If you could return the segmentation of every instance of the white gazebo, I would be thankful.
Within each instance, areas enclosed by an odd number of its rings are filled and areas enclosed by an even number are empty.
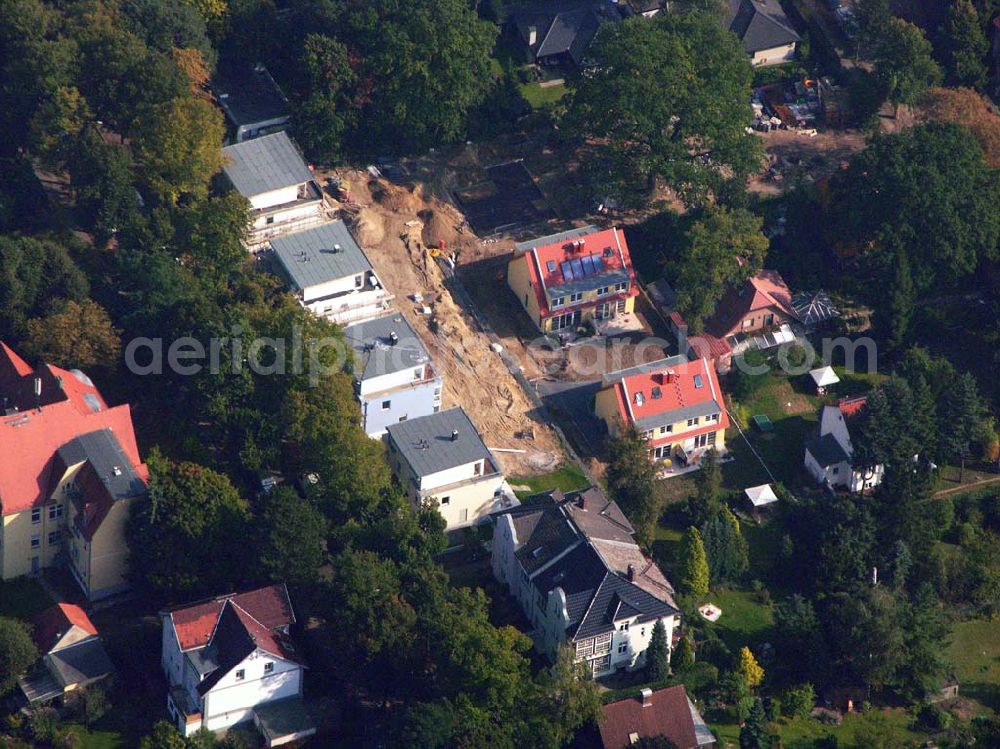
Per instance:
[[[778,498],[769,483],[745,489],[745,493],[754,508],[758,509],[778,501]]]
[[[827,366],[811,370],[809,373],[816,386],[817,394],[824,395],[827,387],[831,386],[840,382],[840,379],[831,366]]]

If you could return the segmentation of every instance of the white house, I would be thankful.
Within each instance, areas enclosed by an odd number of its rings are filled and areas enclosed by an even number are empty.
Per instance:
[[[854,452],[849,433],[849,420],[861,410],[866,402],[864,397],[843,400],[835,406],[824,406],[821,412],[819,434],[806,442],[804,464],[817,483],[843,488],[855,493],[873,488],[881,482],[885,468],[880,465],[872,469],[857,469],[851,464]]]
[[[313,174],[286,133],[282,131],[240,142],[223,148],[223,171],[234,188],[251,203],[251,221],[247,243],[248,249],[255,252],[266,247],[273,238],[314,226],[326,221],[322,191],[313,179]]]
[[[295,619],[285,585],[275,585],[239,594],[224,596],[182,608],[162,613],[162,666],[169,682],[167,706],[171,719],[185,737],[202,728],[217,732],[246,721],[265,722],[276,704],[298,720],[289,722],[283,735],[266,737],[271,747],[316,732],[301,705],[304,667],[288,634],[289,628]]]
[[[361,406],[364,429],[370,437],[382,437],[388,425],[436,413],[440,410],[443,388],[443,378],[434,368],[428,351],[413,329],[399,313],[390,314],[343,328],[345,339],[353,348],[357,359],[355,373],[355,392]]]
[[[609,501],[597,487],[565,497],[559,490],[533,498],[532,502],[496,516],[492,552],[494,578],[507,587],[533,625],[535,649],[553,659],[561,645],[569,645],[597,677],[622,669],[641,669],[656,620],[664,622],[669,647],[681,616],[673,598],[673,588],[656,565],[644,556],[632,537],[635,532],[616,503]]]
[[[344,222],[337,220],[307,230],[273,239],[270,244],[276,260],[301,304],[317,316],[344,325],[377,317],[389,310],[392,297],[385,289],[364,252],[358,244]]]
[[[801,40],[800,35],[796,32],[780,4],[779,0],[728,0],[729,6],[724,19],[726,26],[739,37],[754,66],[780,64],[794,59],[797,45]]]
[[[487,447],[464,409],[458,407],[389,425],[386,436],[390,464],[401,486],[416,505],[434,504],[445,519],[448,530],[486,521],[490,513],[510,507],[516,500],[504,494],[504,477],[497,461]]]

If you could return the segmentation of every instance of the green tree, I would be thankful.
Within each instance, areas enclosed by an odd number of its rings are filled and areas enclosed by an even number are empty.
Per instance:
[[[24,673],[38,658],[38,652],[32,641],[27,625],[16,619],[5,617],[0,617],[0,696],[5,695],[13,689],[17,682],[18,677]]]
[[[921,94],[929,88],[941,84],[942,72],[932,56],[932,46],[919,28],[913,24],[898,18],[891,18],[885,26],[877,44],[875,55],[875,72],[884,87],[888,100],[897,106],[916,104]]]
[[[350,63],[348,47],[337,40],[321,34],[310,34],[304,39],[299,69],[302,80],[296,87],[299,92],[295,117],[295,133],[305,152],[324,162],[334,162],[340,156],[345,132],[356,124],[356,107],[352,99],[352,89],[357,79]]]
[[[593,680],[587,663],[576,662],[574,650],[569,647],[561,647],[557,655],[555,663],[551,669],[543,672],[539,682],[542,703],[538,712],[545,717],[544,745],[554,747],[568,746],[582,726],[597,723],[602,716],[602,701],[597,685]]]
[[[81,302],[89,295],[89,284],[86,276],[75,263],[66,247],[51,241],[22,237],[0,236],[0,337],[13,342],[19,341],[27,332],[28,318],[43,316],[53,311],[53,305],[59,300],[65,299]]]
[[[670,665],[668,661],[669,651],[669,645],[667,641],[666,630],[661,620],[657,620],[653,627],[650,641],[645,653],[645,674],[647,681],[656,683],[665,679],[670,675]]]
[[[774,745],[773,736],[768,732],[766,715],[763,703],[760,698],[755,698],[748,715],[740,731],[739,738],[740,749],[771,749]]]
[[[164,53],[170,53],[172,49],[181,48],[194,49],[201,53],[209,68],[214,68],[215,64],[216,54],[208,37],[205,21],[191,5],[184,0],[130,0],[121,6],[127,28],[143,39],[148,46]]]
[[[947,674],[949,666],[946,656],[950,633],[950,628],[939,598],[930,583],[924,581],[915,592],[912,598],[904,607],[904,659],[898,676],[899,688],[902,693],[914,700],[920,700],[931,694],[939,688],[941,679]]]
[[[100,134],[89,127],[77,141],[74,156],[69,166],[76,197],[77,208],[82,212],[87,226],[92,229],[98,244],[104,244],[119,230],[135,219],[138,208],[138,198],[134,188],[131,158],[127,148],[105,143]]]
[[[136,582],[154,594],[176,600],[233,588],[235,583],[244,576],[246,548],[241,540],[245,535],[249,507],[225,475],[190,462],[173,463],[154,450],[147,460],[150,472],[148,500],[135,504],[128,526],[131,571]]]
[[[737,519],[728,507],[720,506],[712,517],[705,521],[700,530],[709,564],[710,578],[713,585],[737,582],[748,569],[749,563],[747,542],[743,536]]]
[[[826,683],[829,667],[829,649],[812,603],[800,595],[796,594],[774,605],[774,616],[776,632],[774,640],[778,645],[777,666],[787,681],[811,680],[821,684]]]
[[[945,285],[963,280],[982,261],[996,258],[1000,226],[1000,204],[991,198],[997,189],[997,175],[985,166],[981,148],[969,131],[949,123],[932,122],[894,135],[876,137],[865,150],[851,160],[849,168],[837,174],[831,182],[826,224],[844,241],[864,248],[862,259],[867,270],[879,281],[872,286],[880,291],[871,299],[877,306],[885,288],[893,288],[899,258],[904,251],[917,298]]]
[[[804,718],[809,716],[815,704],[816,697],[813,685],[808,682],[788,688],[782,693],[782,705],[786,714],[791,717],[800,717]]]
[[[383,148],[386,143],[394,144],[396,150],[420,150],[464,137],[467,112],[485,98],[491,87],[489,58],[498,30],[494,24],[480,19],[465,0],[415,0],[402,6],[398,0],[352,0],[336,4],[310,4],[308,11],[314,16],[304,27],[328,34],[345,46],[358,82],[350,98],[360,109],[349,137],[359,150]],[[328,109],[316,107],[319,116]],[[299,95],[309,95],[304,88]]]
[[[907,254],[904,248],[896,251],[895,276],[883,303],[876,306],[876,323],[889,349],[895,351],[902,348],[909,334],[911,321],[915,310],[915,292]]]
[[[903,629],[902,612],[893,593],[881,587],[863,589],[862,593],[839,593],[833,599],[830,615],[830,624],[833,636],[831,640],[838,648],[840,662],[851,668],[857,677],[872,689],[879,691],[893,683],[904,658],[905,635]]]
[[[680,553],[680,576],[679,583],[682,590],[698,598],[707,595],[709,588],[709,569],[704,546],[697,528],[689,527],[684,536]]]
[[[970,0],[953,0],[948,11],[947,20],[940,32],[942,40],[944,63],[950,83],[972,87],[979,87],[985,82],[987,70],[984,62],[989,48],[989,44],[975,6]]]
[[[689,509],[692,522],[699,526],[718,513],[721,501],[721,487],[722,477],[717,452],[713,446],[704,455],[701,462],[701,470],[695,473],[695,494],[689,498]]]
[[[27,320],[27,338],[24,344],[24,351],[38,359],[67,368],[83,368],[98,367],[114,369],[121,351],[120,331],[114,327],[107,312],[96,302],[87,299],[80,303],[70,300],[65,302],[60,309],[43,318]]]
[[[257,529],[255,536],[259,543],[257,553],[261,570],[264,577],[275,582],[286,582],[295,586],[306,586],[316,582],[320,568],[324,561],[325,518],[310,503],[298,496],[293,489],[278,487],[261,499],[262,506],[256,518]]]
[[[565,127],[588,142],[597,143],[595,156],[590,159],[595,190],[601,199],[609,195],[630,203],[641,202],[659,178],[672,188],[690,205],[721,189],[726,171],[739,183],[758,168],[762,155],[759,140],[747,136],[744,129],[751,116],[747,99],[753,73],[739,41],[710,14],[696,13],[678,15],[663,13],[651,20],[638,18],[618,24],[606,24],[587,52],[596,63],[574,82]]]
[[[669,265],[669,271],[674,279],[677,292],[676,308],[684,317],[692,332],[701,333],[704,320],[713,314],[717,305],[729,287],[738,285],[761,269],[770,242],[762,231],[763,218],[743,208],[729,209],[720,206],[707,209],[701,218],[695,221],[686,232],[682,254]]]
[[[859,0],[854,7],[859,34],[859,42],[867,44],[877,43],[880,36],[890,22],[892,15],[889,5],[889,0]]]
[[[148,735],[142,738],[140,744],[140,749],[186,749],[186,741],[172,724],[164,720],[160,720],[154,724],[152,732]]]
[[[208,181],[222,166],[221,146],[224,133],[224,126],[221,113],[210,102],[185,96],[150,108],[138,122],[133,143],[137,160],[142,167],[142,172],[150,187],[168,202],[175,203],[183,193],[203,198],[207,193]]]
[[[631,427],[608,441],[608,466],[606,474],[606,483],[611,496],[621,507],[636,528],[637,539],[644,545],[651,543],[662,508],[661,496],[656,486],[656,469],[649,456],[649,448],[645,440]]]
[[[975,378],[970,373],[966,372],[961,374],[944,394],[941,404],[941,429],[940,436],[943,449],[948,456],[961,461],[960,482],[964,477],[965,461],[970,452],[971,446],[982,434],[984,429],[988,424],[988,408],[979,393]]]
[[[682,674],[692,667],[695,662],[695,655],[693,646],[690,638],[686,636],[681,636],[677,645],[672,652],[670,666],[674,673],[678,674]]]

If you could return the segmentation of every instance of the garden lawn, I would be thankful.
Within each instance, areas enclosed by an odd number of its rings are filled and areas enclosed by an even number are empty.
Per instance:
[[[711,590],[707,599],[722,610],[722,615],[713,626],[729,649],[735,653],[738,649],[744,646],[755,648],[766,641],[774,622],[771,604],[758,601],[754,591],[730,589]]]
[[[74,730],[79,739],[79,745],[80,749],[124,749],[126,743],[122,734],[112,731],[104,731],[89,729],[82,726],[77,726]]]
[[[956,623],[952,632],[951,642],[947,651],[947,658],[959,682],[961,695],[979,702],[984,708],[1000,713],[1000,620],[975,619]]]
[[[894,731],[904,742],[923,742],[928,737],[914,732],[910,729],[911,719],[903,709],[887,709],[868,714],[854,713],[847,714],[839,726],[825,724],[813,718],[805,718],[783,719],[775,725],[779,730],[783,749],[813,749],[815,740],[832,734],[838,741],[838,745],[844,747],[853,746],[858,730],[870,721],[879,721],[884,730]],[[739,728],[733,716],[729,715],[727,720],[723,722],[708,721],[710,727],[719,739],[720,749],[738,746]]]
[[[52,605],[53,601],[37,581],[27,577],[20,577],[7,581],[0,581],[0,615],[25,620],[29,620],[42,611]]]
[[[529,84],[519,84],[518,88],[524,98],[531,106],[535,110],[549,106],[559,101],[568,92],[564,83],[542,87],[539,83],[531,83]]]
[[[571,463],[567,463],[561,467],[549,473],[530,477],[509,477],[509,482],[513,487],[521,486],[528,487],[528,489],[515,491],[518,498],[523,499],[534,494],[557,489],[567,492],[585,488],[589,485],[589,481],[577,465]]]

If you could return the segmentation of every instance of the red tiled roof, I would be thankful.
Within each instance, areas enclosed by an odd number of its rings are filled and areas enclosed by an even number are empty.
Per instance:
[[[230,600],[230,604],[250,637],[258,648],[275,656],[295,661],[295,652],[288,638],[281,633],[266,627],[232,600]]]
[[[205,646],[210,641],[226,601],[231,600],[244,612],[269,630],[291,625],[295,620],[285,585],[278,584],[238,594],[222,596],[213,600],[178,609],[171,612],[170,616],[182,651]]]
[[[109,408],[94,386],[84,381],[85,376],[47,365],[25,373],[26,364],[6,346],[0,346],[0,397],[8,397],[8,406],[17,405],[22,410],[9,416],[0,415],[0,453],[5,457],[0,462],[0,507],[4,515],[20,512],[43,503],[48,498],[54,481],[53,468],[57,461],[57,450],[75,438],[101,429],[109,429],[141,478],[146,479],[149,472],[140,459],[129,406],[125,405]],[[42,379],[41,409],[35,407],[34,376]]]
[[[603,718],[599,724],[600,736],[605,749],[625,749],[632,744],[630,736],[636,733],[639,738],[665,736],[675,744],[678,749],[697,749],[698,745],[694,724],[684,686],[673,686],[653,692],[649,700],[650,704],[644,706],[641,698],[634,698],[608,704],[603,707]]]
[[[714,315],[705,322],[705,330],[718,338],[723,338],[740,330],[740,323],[746,315],[752,312],[774,308],[785,315],[794,316],[791,292],[778,271],[763,270],[739,286],[729,288],[717,306]]]
[[[562,271],[562,262],[578,260],[591,255],[599,255],[604,271],[587,276],[592,279],[606,273],[626,269],[631,282],[628,291],[602,297],[601,302],[638,295],[638,287],[623,229],[613,228],[604,230],[597,230],[528,249],[521,257],[527,265],[530,280],[538,301],[541,317],[547,317],[553,314],[563,314],[585,305],[581,304],[560,306],[557,310],[550,310],[544,289],[567,284]],[[548,269],[551,262],[553,270]]]
[[[34,620],[33,638],[41,653],[47,653],[54,646],[57,640],[73,626],[77,626],[92,636],[98,636],[98,631],[84,611],[78,606],[66,603],[60,603],[41,612]]]
[[[862,410],[865,405],[867,400],[867,396],[858,396],[840,400],[837,405],[842,414],[847,418],[855,416]]]
[[[723,406],[723,395],[715,370],[705,358],[678,364],[665,364],[660,368],[628,375],[618,379],[612,384],[616,391],[620,415],[626,425],[651,416],[665,416],[675,411],[697,405],[714,401]],[[729,423],[727,414],[723,408],[718,425],[712,425],[711,431],[728,428]],[[653,397],[654,388],[659,390],[660,397]],[[695,378],[701,382],[700,388]],[[671,435],[675,440],[677,435]]]

